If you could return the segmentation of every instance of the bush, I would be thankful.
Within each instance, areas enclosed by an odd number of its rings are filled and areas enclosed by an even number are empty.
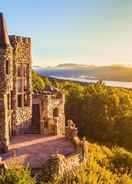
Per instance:
[[[45,86],[45,84],[43,80],[36,72],[32,71],[32,87],[34,92],[37,91],[39,91],[44,90]]]
[[[16,168],[17,167],[13,168],[7,169],[3,175],[0,175],[0,184],[34,184],[36,183],[34,178],[32,176],[31,178],[31,173],[29,169],[27,168],[25,168],[21,166],[22,167]]]

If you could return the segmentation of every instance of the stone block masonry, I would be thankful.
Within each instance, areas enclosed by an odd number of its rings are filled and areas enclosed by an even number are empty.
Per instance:
[[[80,140],[77,133],[78,132],[77,128],[76,128],[74,123],[70,120],[68,122],[68,126],[66,127],[66,131],[67,139],[69,139],[74,143],[75,149],[74,153],[70,154],[69,154],[66,156],[65,156],[61,154],[56,154],[52,155],[50,159],[48,160],[46,166],[44,167],[47,167],[47,172],[50,173],[50,178],[54,180],[54,178],[56,178],[58,176],[62,177],[68,174],[68,173],[72,173],[76,167],[80,166],[81,163],[85,164],[87,160],[88,152],[88,142],[87,142],[84,137],[83,140]]]
[[[0,12],[0,90],[0,137],[0,152],[6,152],[12,136],[27,133],[38,133],[42,135],[65,135],[65,122],[64,105],[65,101],[64,94],[57,90],[51,92],[50,94],[46,95],[43,94],[34,96],[32,105],[32,59],[31,45],[32,47],[31,39],[27,37],[23,37],[14,35],[10,36],[8,34],[4,16]],[[38,102],[36,105],[36,100]]]
[[[12,57],[13,59],[12,52],[12,48],[9,46],[5,48],[0,48],[0,153],[1,151],[3,152],[7,151],[8,146],[10,137],[9,132],[9,127],[11,123],[11,111],[9,110],[10,106],[9,97],[11,92],[13,88],[13,79],[12,72],[13,74],[12,61]],[[8,66],[10,63],[10,69]]]
[[[4,17],[2,13],[0,13],[0,152],[4,152],[7,151],[10,140],[13,135],[21,133],[25,129],[29,128],[31,124],[32,114],[32,81],[31,72],[32,70],[31,65],[32,61],[31,50],[31,40],[32,39],[18,36],[9,36],[7,30],[6,23]]]
[[[33,108],[35,108],[35,105],[39,110],[40,112],[38,116],[41,116],[37,120],[40,125],[40,134],[49,136],[50,135],[64,135],[65,133],[65,117],[64,108],[65,100],[63,92],[62,92],[58,90],[57,91],[51,92],[46,91],[42,93],[36,94],[33,97]],[[36,115],[37,114],[33,113],[33,122],[37,121],[36,120]]]
[[[23,37],[17,36],[10,36],[10,41],[13,48],[13,56],[14,60],[13,65],[14,72],[13,77],[13,88],[12,99],[14,108],[13,109],[13,114],[12,123],[13,127],[12,128],[13,134],[18,134],[23,132],[31,127],[32,111],[32,79],[31,72],[32,70],[31,65],[32,61],[31,50],[31,40],[32,39]]]

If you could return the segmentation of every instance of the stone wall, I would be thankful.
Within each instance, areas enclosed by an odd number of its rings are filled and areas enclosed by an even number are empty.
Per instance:
[[[10,133],[11,115],[12,111],[11,110],[10,103],[11,91],[13,87],[13,80],[12,75],[13,71],[12,60],[12,49],[11,47],[8,47],[4,48],[0,48],[0,152],[4,152],[7,150],[9,142],[10,137]],[[7,66],[8,68],[8,74],[7,71]],[[8,62],[8,67],[7,65]]]
[[[32,65],[31,46],[31,40],[32,39],[23,37],[17,36],[10,36],[10,41],[13,48],[13,90],[13,95],[12,99],[13,107],[13,119],[12,117],[13,123],[12,121],[13,134],[18,134],[22,132],[25,128],[28,129],[30,128],[32,115],[32,78],[31,71],[32,73],[32,68],[31,63]],[[17,100],[17,96],[19,93],[17,87],[17,79],[18,81],[20,77],[17,76],[17,69],[18,65],[22,65],[22,67],[25,63],[28,67],[27,75],[26,77],[27,87],[26,91],[22,90],[20,94],[22,95],[22,101],[24,101],[24,94],[26,94],[28,99],[28,104],[26,107],[23,102],[22,107],[18,107]],[[24,88],[24,82],[22,82],[22,88]],[[23,81],[23,78],[20,79]]]
[[[67,174],[70,173],[72,173],[76,167],[77,168],[82,163],[86,164],[86,158],[87,158],[86,156],[88,152],[88,145],[87,141],[83,141],[85,140],[81,141],[80,150],[80,151],[77,150],[76,152],[67,156],[65,156],[61,154],[52,155],[50,159],[48,161],[46,166],[47,168],[48,173],[50,173],[50,174],[53,179],[58,176],[62,177]]]
[[[82,140],[78,137],[77,131],[78,132],[76,127],[75,126],[75,125],[70,119],[66,128],[66,134],[67,138],[71,140],[74,143],[76,150],[74,153],[67,156],[61,155],[63,154],[58,154],[52,155],[50,159],[48,160],[47,165],[48,171],[53,179],[57,176],[61,176],[62,177],[66,174],[70,173],[77,167],[82,163],[85,163],[87,158],[88,152],[88,142],[87,142],[84,137]]]
[[[0,14],[0,152],[5,151],[7,150],[10,139],[12,135],[12,132],[20,132],[16,129],[20,129],[24,127],[29,127],[31,123],[32,105],[32,79],[31,72],[32,70],[31,65],[32,61],[31,52],[31,40],[32,39],[23,37],[15,36],[8,36],[8,34],[5,20],[3,14]],[[22,77],[18,76],[18,66],[21,65],[22,69]],[[19,109],[18,106],[18,97],[22,96],[22,105],[19,105]],[[22,87],[21,91],[18,90],[18,84],[21,83]],[[25,72],[25,74],[23,77],[23,72]],[[21,99],[19,98],[19,102]],[[26,126],[24,125],[27,124]]]
[[[29,107],[26,107],[22,108],[18,108],[16,111],[14,119],[15,123],[15,125],[13,129],[14,131],[13,133],[16,135],[22,134],[26,132],[31,126],[32,115],[32,111]]]
[[[33,104],[39,104],[40,108],[40,133],[43,135],[64,135],[65,131],[65,119],[64,108],[65,100],[63,92],[59,97],[56,93],[52,94],[44,94],[34,95],[33,100]],[[54,112],[55,108],[58,112],[58,114],[54,115]]]

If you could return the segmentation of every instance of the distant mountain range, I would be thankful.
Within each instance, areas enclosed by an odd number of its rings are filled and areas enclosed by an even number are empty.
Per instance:
[[[47,76],[51,76],[68,77],[76,78],[91,79],[101,80],[118,81],[127,81],[132,82],[132,68],[130,67],[126,67],[121,65],[103,66],[85,65],[79,64],[75,64],[70,63],[66,64],[61,64],[54,67],[42,68],[43,67],[34,66],[33,69],[37,71],[39,74]]]
[[[73,68],[71,69],[78,68],[90,68],[97,67],[95,65],[91,65],[77,64],[70,63],[66,63],[64,64],[60,64],[55,67],[56,68],[69,68],[67,69]]]

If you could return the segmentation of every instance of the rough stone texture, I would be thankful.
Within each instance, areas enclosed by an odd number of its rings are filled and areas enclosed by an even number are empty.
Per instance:
[[[31,40],[32,39],[18,36],[10,36],[10,41],[13,48],[13,59],[14,57],[13,66],[13,72],[14,70],[13,79],[13,96],[12,98],[14,107],[13,110],[13,130],[13,134],[18,134],[22,132],[26,128],[30,128],[32,116],[32,82],[31,69],[32,71],[31,65],[32,61],[31,50]],[[18,65],[20,65],[23,67],[25,65],[27,66],[26,77],[27,87],[26,91],[21,92],[24,93],[26,93],[28,97],[28,106],[25,107],[23,103],[22,106],[23,107],[18,107],[17,102],[17,95],[19,94],[16,83],[17,83],[17,80],[22,79],[18,76],[17,75],[17,69]],[[22,72],[23,72],[23,68],[22,67]],[[24,85],[23,83],[22,81],[22,85]],[[23,75],[23,73],[21,74]],[[24,98],[23,96],[22,98]],[[23,79],[22,80],[23,82]]]
[[[27,107],[23,107],[25,108],[16,109],[16,117],[15,130],[15,134],[18,135],[21,133],[25,133],[25,131],[29,129],[31,126],[32,111],[31,108]]]
[[[65,100],[64,95],[63,93],[59,91],[59,92],[48,94],[39,94],[34,95],[33,100],[33,104],[39,104],[40,110],[40,131],[41,135],[64,135],[65,133],[65,119],[64,108]]]
[[[63,154],[58,154],[52,155],[50,159],[47,161],[46,165],[48,173],[50,173],[50,177],[53,179],[58,176],[64,177],[63,176],[66,174],[73,171],[73,169],[77,167],[82,163],[86,164],[86,160],[88,152],[88,142],[84,140],[82,141],[81,142],[79,151],[78,149],[72,154],[68,154],[70,155],[66,156]]]
[[[10,104],[8,104],[8,95],[10,98],[11,91],[13,87],[12,76],[13,69],[12,64],[12,49],[11,47],[8,47],[4,48],[0,48],[0,152],[4,152],[7,151],[8,145],[9,144],[10,128],[9,129],[11,122],[11,114],[12,112],[10,108]],[[7,61],[11,63],[10,64],[9,72],[10,73],[6,74],[6,63]]]
[[[10,46],[10,44],[8,34],[6,23],[4,15],[1,13],[0,14],[0,47],[5,48],[8,46]]]
[[[72,120],[68,120],[67,122],[66,131],[66,137],[70,138],[68,139],[73,139],[73,138],[78,136],[78,130]]]
[[[51,157],[47,162],[46,166],[48,171],[49,174],[50,172],[50,178],[54,180],[54,178],[58,177],[59,176],[63,177],[63,175],[68,174],[70,172],[72,172],[73,168],[78,167],[80,164],[80,155],[79,153],[76,153],[72,154],[68,156],[67,157],[61,154],[57,154],[52,156]]]
[[[67,155],[61,154],[56,154],[52,155],[50,159],[47,161],[46,165],[48,173],[50,173],[50,177],[54,180],[54,179],[56,176],[60,176],[62,177],[69,172],[72,172],[74,168],[78,167],[80,164],[81,163],[86,163],[86,161],[88,154],[88,142],[87,142],[84,137],[83,140],[80,140],[79,136],[78,138],[78,131],[75,125],[72,121],[73,120],[68,120],[68,124],[66,128],[66,138],[73,142],[75,147],[75,151],[71,154]]]
[[[12,135],[22,133],[24,128],[29,128],[31,124],[32,112],[32,86],[31,79],[32,81],[31,72],[31,42],[30,38],[21,37],[15,36],[10,36],[10,38],[11,46],[3,47],[5,48],[0,48],[0,152],[4,152],[7,151],[8,146],[10,142],[10,139]],[[26,106],[22,103],[21,107],[18,107],[18,94],[22,94],[23,99],[25,94],[26,96],[27,94],[27,101],[28,101]],[[21,68],[22,72],[24,71],[23,67],[26,66],[27,68],[24,78],[23,77],[23,73],[22,73],[21,77],[17,75],[17,68],[21,63]],[[22,82],[21,86],[22,90],[18,91],[17,81],[19,80],[23,81]],[[25,87],[25,82],[26,84],[26,90]],[[24,101],[24,99],[21,100]]]
[[[32,65],[31,43],[31,39],[26,37],[16,36],[8,36],[7,30],[4,18],[2,14],[0,14],[0,34],[1,38],[0,51],[0,108],[0,152],[6,151],[10,142],[12,136],[21,134],[26,133],[31,130],[33,126],[32,119],[33,119],[32,112],[32,70],[31,63]],[[42,94],[34,96],[33,105],[38,102],[40,110],[40,114],[35,115],[39,117],[35,121],[35,129],[39,124],[40,128],[39,132],[42,135],[63,135],[65,132],[65,124],[64,105],[65,101],[63,93],[59,91],[53,92],[47,95]]]

